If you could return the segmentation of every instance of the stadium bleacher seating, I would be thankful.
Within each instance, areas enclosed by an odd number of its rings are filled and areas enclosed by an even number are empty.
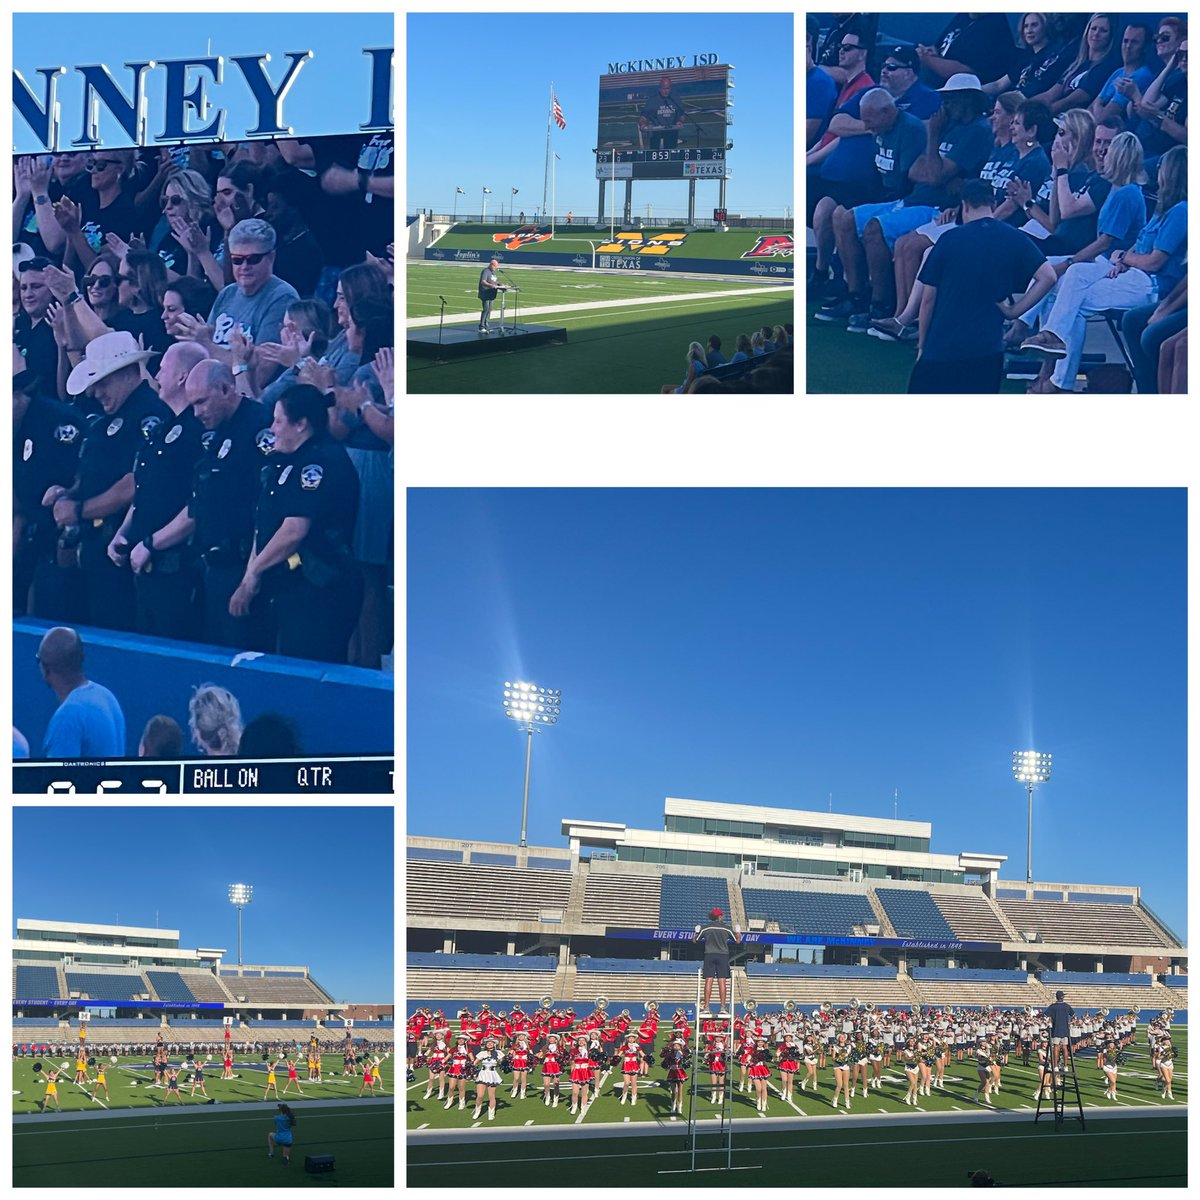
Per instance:
[[[727,881],[724,877],[664,874],[662,878],[659,925],[663,928],[689,928],[706,921],[711,910],[717,906],[728,916],[732,910]]]
[[[519,1001],[535,1000],[550,990],[558,961],[544,956],[518,956],[414,953],[409,955],[406,989],[408,997],[428,999],[457,996],[478,996],[485,998],[503,995]]]
[[[879,925],[878,920],[866,895],[862,893],[822,892],[772,888],[742,888],[742,896],[748,920],[776,921],[781,930],[808,935],[824,934],[850,936],[854,925]]]
[[[1001,916],[993,909],[987,898],[980,891],[973,894],[937,890],[933,890],[929,894],[952,930],[954,939],[996,942],[1016,940],[1015,932],[1006,927]]]
[[[895,930],[898,937],[924,939],[953,940],[956,935],[937,905],[926,891],[913,889],[899,889],[876,887],[875,892]]]
[[[627,928],[654,928],[659,926],[662,886],[662,877],[593,870],[587,875],[583,914],[584,923]]]
[[[177,972],[147,969],[145,973],[153,988],[155,994],[161,1001],[183,1003],[196,1003],[197,999],[182,977]]]
[[[36,999],[61,998],[57,971],[56,967],[24,965],[17,964],[14,969],[14,997],[16,1001]]]
[[[406,864],[409,911],[415,914],[492,918],[498,912],[506,913],[510,920],[546,921],[545,912],[558,912],[560,921],[568,908],[573,876],[567,871],[543,869],[443,863],[410,859]]]
[[[131,1000],[150,993],[150,985],[140,974],[115,973],[104,973],[67,969],[65,973],[69,992],[78,992],[94,999],[115,1000]]]
[[[1170,945],[1133,906],[1104,903],[1052,900],[1019,900],[1006,898],[998,901],[1002,911],[1018,932],[1036,932],[1041,942],[1093,945],[1119,945],[1164,947]]]
[[[244,995],[246,1004],[267,1005],[328,1005],[334,1001],[309,978],[289,978],[241,977],[227,980],[227,986],[236,998]]]

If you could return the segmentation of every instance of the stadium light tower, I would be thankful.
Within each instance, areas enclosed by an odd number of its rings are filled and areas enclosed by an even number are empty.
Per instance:
[[[504,696],[503,703],[505,715],[527,732],[527,748],[525,768],[520,840],[519,844],[523,849],[526,845],[528,800],[532,739],[535,730],[540,731],[557,723],[561,704],[561,691],[540,687],[531,683],[506,681],[504,685]]]
[[[242,966],[242,910],[252,902],[253,892],[253,885],[235,883],[228,885],[228,896],[230,903],[237,907],[238,913],[238,966]]]
[[[1013,752],[1013,774],[1017,780],[1027,785],[1029,802],[1028,813],[1027,866],[1027,883],[1032,883],[1031,857],[1032,835],[1033,791],[1035,784],[1045,783],[1051,777],[1052,755],[1030,751]]]

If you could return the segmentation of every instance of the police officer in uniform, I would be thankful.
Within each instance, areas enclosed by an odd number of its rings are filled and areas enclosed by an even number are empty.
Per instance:
[[[153,352],[140,350],[132,335],[123,331],[104,334],[89,341],[84,359],[70,372],[66,390],[74,397],[88,391],[104,412],[92,420],[82,443],[77,481],[71,488],[50,488],[44,499],[59,527],[60,567],[77,555],[83,578],[86,618],[91,624],[111,629],[132,630],[134,626],[134,600],[132,575],[114,564],[108,557],[108,547],[134,496],[133,463],[138,450],[173,414],[142,377],[141,366]]]
[[[14,468],[14,573],[13,612],[18,616],[30,611],[39,616],[52,615],[39,610],[44,600],[46,607],[55,608],[54,596],[43,596],[35,586],[30,609],[30,590],[40,565],[45,564],[44,574],[52,586],[55,575],[52,568],[58,531],[48,510],[41,505],[49,487],[68,487],[75,479],[84,427],[72,407],[44,396],[36,372],[27,369],[21,351],[14,346],[13,405],[15,445]]]
[[[291,387],[276,403],[272,425],[275,441],[275,457],[263,470],[263,483],[256,512],[255,546],[242,580],[230,601],[230,613],[244,616],[259,593],[270,603],[276,625],[276,653],[295,657],[346,663],[349,639],[361,607],[363,584],[350,552],[359,504],[359,478],[344,448],[328,435],[328,409],[321,391],[306,384]]]
[[[154,533],[183,509],[191,497],[191,474],[200,453],[203,429],[186,400],[185,386],[190,370],[206,357],[203,349],[193,341],[173,343],[164,354],[157,373],[158,395],[173,414],[139,450],[134,465],[135,500],[108,548],[109,559],[120,568],[132,565],[136,603],[136,622],[138,633],[189,640],[195,637],[196,622],[193,610],[196,571],[188,544],[155,550]]]
[[[155,556],[188,543],[198,559],[203,605],[202,630],[193,630],[191,637],[214,645],[265,651],[271,648],[264,621],[232,617],[228,611],[229,599],[241,580],[254,543],[254,509],[260,484],[260,472],[274,446],[270,411],[261,402],[238,395],[230,366],[217,360],[206,358],[191,368],[184,386],[185,401],[203,429],[200,437],[201,451],[189,478],[190,491],[181,509],[151,535]],[[130,553],[135,571],[150,555],[144,542]]]

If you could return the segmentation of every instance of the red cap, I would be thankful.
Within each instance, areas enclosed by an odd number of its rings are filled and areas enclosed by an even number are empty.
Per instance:
[[[723,910],[719,908],[714,908],[710,913],[710,918],[715,919],[720,919],[723,915]]]

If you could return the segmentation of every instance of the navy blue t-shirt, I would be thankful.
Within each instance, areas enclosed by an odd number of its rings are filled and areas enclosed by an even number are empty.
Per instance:
[[[830,181],[872,183],[875,177],[874,155],[875,145],[873,137],[865,132],[859,135],[840,136],[836,147],[821,164],[820,174],[822,178]],[[856,120],[861,120],[861,102],[866,90],[858,92],[836,110],[836,114],[845,114]]]
[[[1093,65],[1086,63],[1072,72],[1069,65],[1061,81],[1068,94],[1077,89],[1084,90],[1089,102],[1096,98],[1112,74],[1122,66],[1119,46],[1107,55],[1100,62]]]
[[[998,12],[976,16],[957,14],[938,37],[935,47],[939,56],[965,64],[984,83],[990,83],[1007,75],[1016,52],[1007,17]]]
[[[882,185],[882,194],[885,199],[898,199],[910,190],[912,186],[908,178],[908,172],[913,163],[925,151],[927,140],[924,123],[910,112],[901,111],[892,130],[876,135],[873,141],[876,150],[874,163]]]
[[[950,158],[958,167],[960,171],[944,184],[917,183],[905,202],[906,206],[930,205],[945,209],[958,205],[957,187],[952,190],[949,184],[977,177],[995,144],[989,124],[982,118],[969,124],[949,123],[940,135],[939,152],[943,158]]]
[[[1053,235],[1057,252],[1069,254],[1081,249],[1095,240],[1099,213],[1112,187],[1111,181],[1098,172],[1092,171],[1082,162],[1069,170],[1067,178],[1071,193],[1077,197],[1086,191],[1094,206],[1092,213],[1061,219]],[[1036,196],[1036,204],[1049,214],[1050,208],[1050,199],[1055,183],[1053,172],[1043,183]]]
[[[989,217],[970,221],[945,233],[933,246],[918,277],[924,283],[937,288],[930,326],[925,339],[922,357],[931,361],[950,362],[978,358],[1002,352],[1003,318],[996,304],[1013,294],[1022,294],[1045,257],[1029,238],[1006,224]]]
[[[1135,113],[1131,130],[1142,144],[1146,159],[1160,155],[1180,143],[1163,131],[1159,122],[1137,117]],[[1187,118],[1187,77],[1181,70],[1175,70],[1164,82],[1162,93],[1167,102],[1163,110],[1165,118],[1183,126]]]

